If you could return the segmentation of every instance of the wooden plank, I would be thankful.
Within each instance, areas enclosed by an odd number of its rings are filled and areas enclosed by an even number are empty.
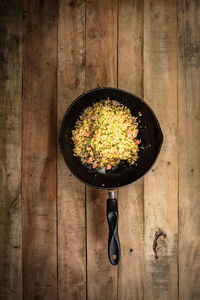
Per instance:
[[[23,299],[57,299],[57,261],[56,238],[56,84],[57,32],[57,5],[56,1],[28,1],[24,2],[25,8],[24,22],[25,26],[23,51],[24,59],[24,98],[23,121],[23,177],[22,181],[23,187],[22,194],[23,232]]]
[[[104,0],[103,1],[97,0],[87,0],[86,9],[86,89],[90,89],[98,87],[107,86],[117,86],[117,1],[115,0],[108,1]]]
[[[22,94],[22,16],[23,8],[20,1],[15,1],[15,5],[8,1],[0,3],[0,33],[1,37],[0,50],[0,67],[1,71],[0,80],[0,171],[0,263],[0,297],[2,300],[7,299],[21,299],[22,295],[22,250],[21,227],[21,124],[22,118],[21,114]]]
[[[117,86],[117,1],[115,0],[108,1],[104,0],[88,0],[86,6],[86,88],[88,89],[105,86]],[[110,264],[107,252],[108,228],[106,216],[106,203],[107,195],[106,191],[102,191],[88,187],[86,191],[87,207],[87,278],[88,286],[87,291],[88,295],[88,299],[117,299],[117,269]]]
[[[179,297],[184,300],[195,299],[200,299],[200,231],[200,219],[199,215],[200,207],[199,201],[200,189],[199,183],[200,165],[200,154],[199,150],[200,146],[199,134],[200,130],[200,87],[199,83],[200,79],[200,38],[199,34],[200,30],[200,3],[197,1],[178,1],[178,18],[179,22],[178,33],[179,48],[178,55],[178,104],[179,152]]]
[[[140,181],[130,186],[119,189],[119,233],[121,244],[121,254],[122,258],[118,270],[118,299],[143,299],[144,269],[144,264],[143,255],[144,251],[143,238],[143,207],[144,193],[143,178]],[[134,93],[139,96],[143,97],[143,12],[143,1],[137,0],[119,0],[119,9],[118,26],[119,30],[118,49],[118,87],[127,90]]]
[[[164,135],[164,144],[159,158],[156,164],[150,173],[144,178],[144,200],[145,222],[145,276],[144,295],[145,299],[177,299],[178,295],[178,268],[177,249],[178,227],[178,186],[177,141],[177,39],[177,27],[176,4],[175,0],[166,1],[156,0],[145,1],[144,12],[144,98],[152,107],[159,119]],[[167,238],[159,238],[157,247],[159,259],[155,259],[152,247],[155,231],[160,228],[167,233]]]
[[[86,257],[85,228],[85,186],[70,173],[66,166],[58,146],[58,159],[57,163],[58,169],[58,242],[58,283],[59,299],[86,299]],[[73,1],[69,1],[60,0],[59,5],[58,34],[58,126],[58,134],[59,134],[61,122],[66,109],[77,96],[84,92],[85,86],[85,42],[84,38],[85,34],[85,0]]]

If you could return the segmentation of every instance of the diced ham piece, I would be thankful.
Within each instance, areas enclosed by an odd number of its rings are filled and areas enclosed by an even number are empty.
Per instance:
[[[111,162],[115,160],[111,158],[108,160],[111,161]]]
[[[131,117],[128,121],[130,122],[128,123],[132,123],[133,121],[133,119]]]
[[[136,145],[139,145],[140,144],[140,140],[137,139],[135,142]]]
[[[89,132],[84,132],[83,135],[84,137],[88,137],[89,136]]]
[[[137,137],[138,131],[139,130],[135,130],[133,134],[133,137]]]
[[[111,165],[107,165],[106,168],[106,170],[111,170],[112,168],[112,166]]]
[[[92,166],[93,170],[94,169],[98,166],[96,163],[93,163]]]
[[[131,130],[127,129],[129,130],[126,130],[126,133],[127,137],[131,137]]]
[[[92,157],[88,157],[90,158],[86,161],[91,164],[93,160]]]
[[[97,135],[95,135],[97,134],[93,135],[93,139],[97,140],[95,139],[97,139]]]
[[[89,146],[85,149],[88,151],[89,151],[93,148],[90,146]]]

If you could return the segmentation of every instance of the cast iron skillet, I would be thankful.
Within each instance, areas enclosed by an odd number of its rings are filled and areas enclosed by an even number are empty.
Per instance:
[[[118,235],[118,215],[117,200],[114,195],[114,189],[127,185],[136,181],[145,175],[151,168],[154,164],[159,154],[163,141],[163,135],[158,121],[155,115],[149,106],[141,99],[135,95],[120,89],[114,88],[98,88],[86,92],[74,100],[66,112],[62,122],[59,139],[61,149],[65,162],[72,173],[80,180],[84,183],[93,187],[107,189],[109,196],[107,202],[107,216],[109,228],[108,249],[108,254],[111,264],[117,265],[120,259],[120,245]],[[140,145],[139,157],[136,165],[130,166],[124,161],[120,163],[117,168],[115,168],[110,171],[103,171],[94,170],[90,167],[82,164],[79,158],[73,156],[73,151],[72,130],[74,129],[75,123],[86,107],[91,106],[92,104],[108,97],[112,100],[116,100],[129,108],[133,116],[138,116],[139,112],[143,115],[139,117],[139,132],[138,137],[142,142]]]

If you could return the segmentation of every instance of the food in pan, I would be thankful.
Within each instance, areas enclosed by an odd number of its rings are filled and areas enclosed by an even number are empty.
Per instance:
[[[138,158],[139,145],[141,141],[137,138],[138,134],[138,123],[137,118],[131,115],[130,109],[116,101],[117,100],[102,100],[85,109],[83,113],[77,121],[74,129],[72,132],[72,138],[74,145],[74,155],[80,158],[83,164],[87,164],[91,165],[93,169],[105,167],[106,170],[110,170],[118,165],[121,160],[125,160],[132,166]]]

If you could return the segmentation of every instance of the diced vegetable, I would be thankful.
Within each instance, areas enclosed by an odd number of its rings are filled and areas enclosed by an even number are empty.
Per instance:
[[[139,130],[135,130],[133,134],[133,137],[137,137],[138,131]]]
[[[129,130],[126,130],[126,133],[127,137],[131,137],[131,132],[132,134],[131,130],[127,129]]]
[[[90,158],[86,161],[90,164],[91,164],[93,160],[92,157],[88,157]]]
[[[110,164],[106,166],[106,170],[111,170],[112,168],[112,166]]]
[[[89,132],[84,132],[83,135],[84,137],[88,137],[89,136]]]
[[[140,140],[138,138],[135,142],[136,145],[139,145],[140,144]]]

